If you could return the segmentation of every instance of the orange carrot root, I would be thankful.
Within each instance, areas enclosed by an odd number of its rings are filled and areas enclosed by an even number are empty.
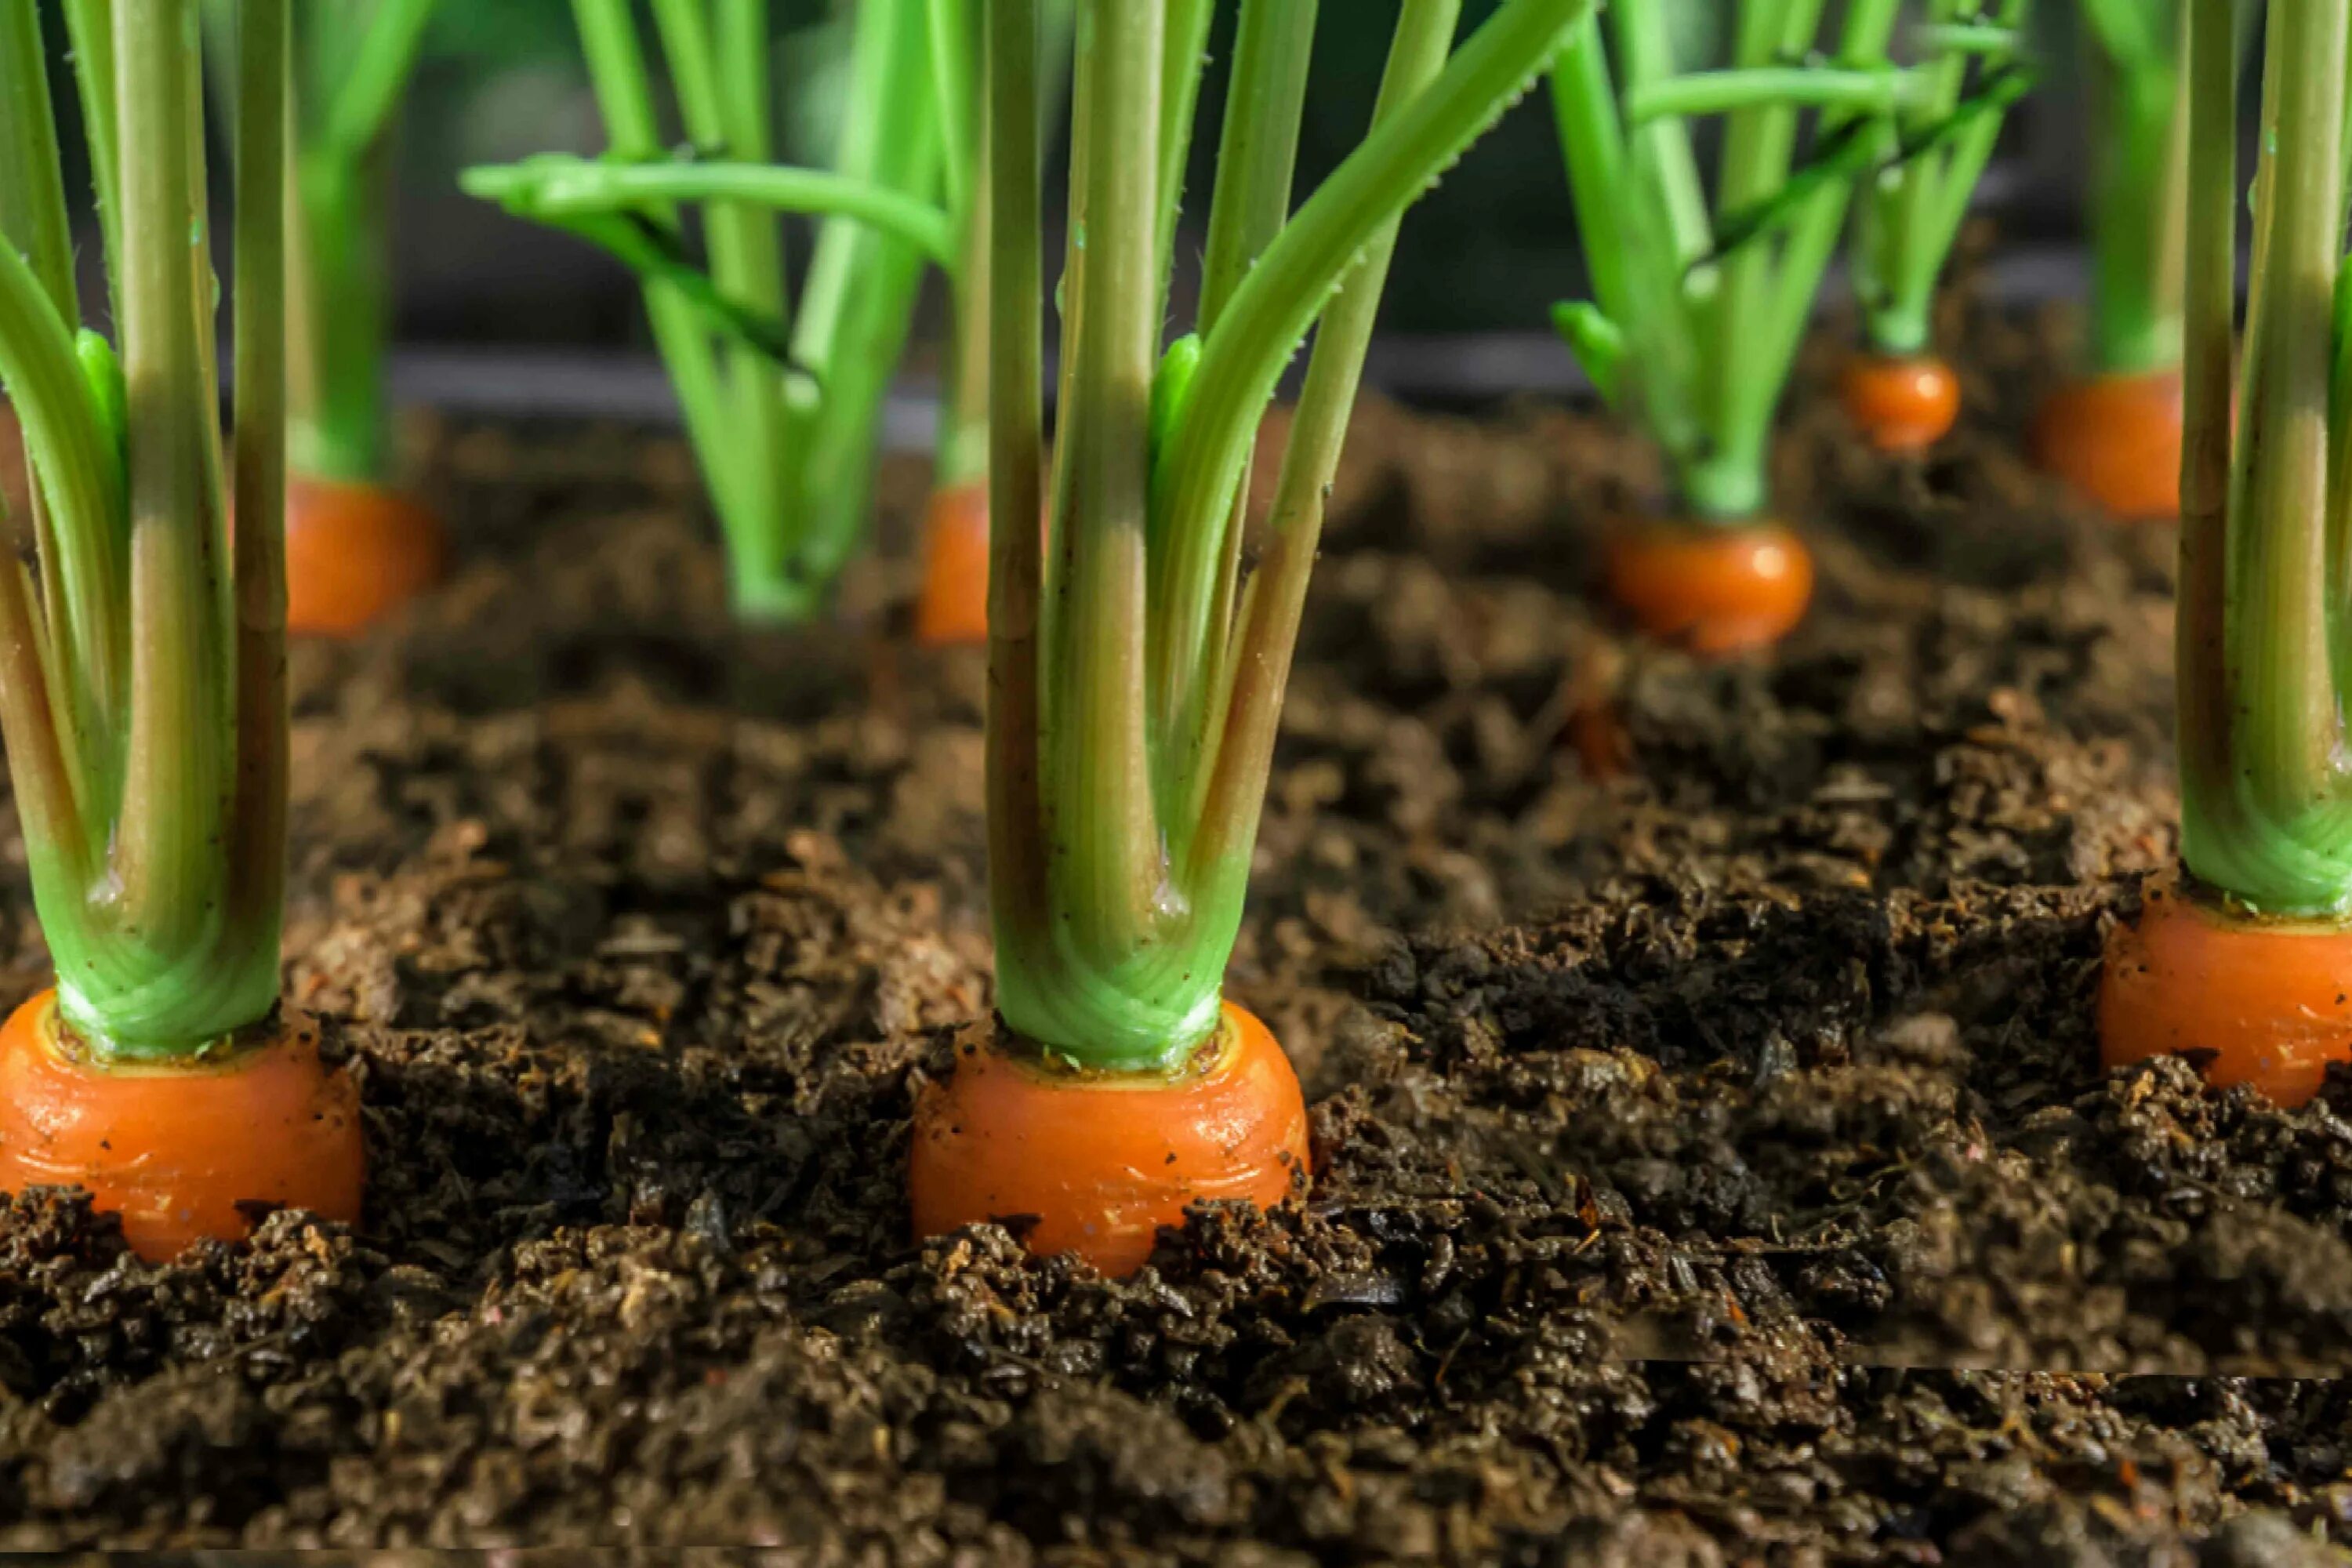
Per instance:
[[[1643,631],[1654,638],[1712,656],[1735,654],[1776,643],[1801,619],[1811,597],[1813,575],[1811,555],[1801,540],[1781,523],[1769,522],[1737,527],[1654,522],[1617,531],[1608,544],[1605,572],[1610,595]]]
[[[334,637],[353,636],[429,589],[444,575],[447,553],[446,532],[434,514],[403,496],[382,487],[293,476],[288,485],[286,531],[289,630],[296,633]]]
[[[983,643],[988,636],[989,491],[985,480],[974,480],[934,490],[928,504],[923,531],[923,578],[916,610],[917,640],[933,647]]]
[[[2154,521],[2177,517],[2183,450],[2183,393],[2178,371],[2143,374],[2101,376],[2068,384],[2053,395],[2037,415],[2028,440],[2034,459],[2045,469],[2121,521]]]
[[[2149,881],[2139,922],[2114,927],[2107,941],[2097,1009],[2103,1060],[2109,1068],[2183,1050],[2198,1052],[2206,1079],[2220,1088],[2245,1082],[2286,1106],[2301,1105],[2317,1092],[2330,1060],[2352,1060],[2352,927],[2325,922],[2293,921],[2244,916],[2187,890],[2169,877]]]
[[[1961,401],[1958,378],[1948,364],[1933,355],[1891,356],[1859,352],[1846,360],[1839,379],[1839,397],[1852,425],[1875,449],[1892,455],[1921,452],[1949,434],[1957,420]]]
[[[142,1258],[164,1261],[201,1237],[234,1239],[248,1233],[251,1222],[241,1202],[303,1207],[329,1219],[355,1222],[360,1216],[364,1161],[357,1086],[348,1075],[325,1068],[313,1030],[299,1021],[287,1023],[277,1038],[239,1051],[218,1063],[192,1066],[100,1066],[87,1059],[60,1027],[52,990],[18,1006],[0,1029],[0,1190],[20,1192],[32,1185],[81,1186],[92,1194],[97,1209],[120,1213],[126,1240]]]
[[[1180,1226],[1187,1204],[1237,1199],[1269,1207],[1287,1196],[1309,1159],[1305,1107],[1295,1072],[1264,1023],[1228,1001],[1219,1034],[1179,1076],[1083,1074],[1007,1055],[988,1026],[976,1026],[959,1040],[953,1076],[925,1087],[917,1102],[909,1176],[915,1233],[927,1237],[982,1221],[1029,1219],[1024,1242],[1037,1255],[1076,1253],[1109,1276],[1129,1275],[1148,1260],[1160,1226]]]

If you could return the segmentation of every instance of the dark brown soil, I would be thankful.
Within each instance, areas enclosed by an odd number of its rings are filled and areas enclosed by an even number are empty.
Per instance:
[[[1784,443],[1781,489],[1820,547],[1818,611],[1773,659],[1715,668],[1617,639],[1578,594],[1594,531],[1649,478],[1607,426],[1539,407],[1470,422],[1367,408],[1317,588],[1234,984],[1290,1045],[1316,1105],[1318,1178],[1309,1202],[1267,1216],[1207,1212],[1127,1284],[1028,1259],[997,1229],[912,1246],[899,1172],[911,1082],[950,1028],[986,1006],[975,658],[908,652],[894,571],[866,568],[836,625],[793,636],[730,633],[688,466],[676,442],[612,431],[427,431],[431,484],[468,547],[461,576],[405,624],[360,647],[301,650],[290,992],[350,1054],[364,1085],[374,1186],[355,1233],[275,1215],[254,1242],[149,1268],[68,1197],[20,1197],[0,1220],[0,1547],[624,1545],[651,1562],[723,1543],[899,1563],[1438,1560],[1637,1564],[2320,1564],[2352,1529],[2352,1391],[2303,1375],[2352,1369],[2352,1078],[2299,1113],[2204,1091],[2181,1062],[2103,1074],[2088,1022],[2102,931],[2170,852],[2168,531],[2122,531],[2069,509],[2011,454],[2046,353],[1986,325],[1968,427],[1924,468],[1868,460],[1811,404]],[[0,903],[0,1003],[40,984],[38,936],[16,880]],[[1612,691],[1628,765],[1598,779],[1595,713]],[[921,485],[911,468],[887,476],[894,521]]]

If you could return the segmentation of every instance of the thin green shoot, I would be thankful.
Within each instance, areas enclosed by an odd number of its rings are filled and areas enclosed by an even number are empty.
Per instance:
[[[2180,69],[2181,0],[2080,0],[2086,45],[2091,167],[2090,216],[2092,275],[2088,367],[2094,374],[2118,375],[2166,372],[2179,365],[2181,354],[2182,205],[2187,151],[2179,103],[2184,85]]]
[[[1288,189],[1312,6],[1298,0],[1243,0],[1234,88],[1209,212],[1212,293],[1193,332],[1162,344],[1176,204],[1168,172],[1181,167],[1200,59],[1193,7],[1081,0],[1076,40],[1070,243],[1063,271],[1063,388],[1050,482],[1043,467],[1038,0],[991,0],[988,16],[992,515],[1048,518],[1047,531],[1000,526],[991,535],[989,807],[999,1010],[1008,1026],[1040,1050],[1097,1069],[1172,1070],[1213,1030],[1241,911],[1282,695],[1326,502],[1401,215],[1542,69],[1590,0],[1508,0],[1455,51],[1459,0],[1404,0],[1370,132],[1328,177],[1294,208]],[[1236,499],[1256,430],[1285,365],[1310,329],[1317,333],[1262,554],[1245,572]]]
[[[1929,53],[1922,101],[1905,107],[1888,121],[1883,163],[1857,194],[1852,268],[1867,343],[1877,353],[1900,359],[1928,352],[1934,296],[2010,108],[2032,87],[2035,76],[2023,56],[2029,0],[1927,0],[1927,21],[1917,39]]]
[[[195,0],[97,0],[68,8],[121,350],[85,326],[73,279],[58,142],[35,7],[9,7],[0,22],[0,169],[11,173],[0,216],[0,382],[21,419],[35,508],[18,520],[19,557],[0,572],[0,710],[38,916],[52,952],[63,1019],[101,1059],[184,1060],[269,1014],[278,998],[287,781],[284,668],[285,184],[289,22],[288,0],[246,0],[235,25],[235,438],[225,456],[217,416],[212,276],[206,257],[201,56]],[[239,514],[233,544],[226,525],[232,474]]]
[[[1593,297],[1555,307],[1554,324],[1610,405],[1645,431],[1664,453],[1676,507],[1696,521],[1738,525],[1757,519],[1769,503],[1766,458],[1773,418],[1856,184],[1884,151],[1884,126],[1930,101],[1933,76],[1888,64],[1898,0],[1848,0],[1835,39],[1822,41],[1824,0],[1739,0],[1728,69],[1694,72],[1675,59],[1664,10],[1654,5],[1617,6],[1579,23],[1550,75],[1555,114]],[[1720,116],[1724,148],[1710,202],[1696,153],[1692,116]]]

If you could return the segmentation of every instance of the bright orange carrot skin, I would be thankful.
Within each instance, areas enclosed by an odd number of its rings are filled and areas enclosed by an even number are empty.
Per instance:
[[[445,573],[448,552],[446,531],[433,512],[383,487],[293,476],[288,485],[286,528],[289,629],[295,633],[339,637],[355,635],[434,586]]]
[[[1130,1274],[1149,1258],[1160,1226],[1181,1225],[1186,1205],[1203,1200],[1244,1200],[1265,1208],[1287,1197],[1309,1157],[1305,1105],[1296,1075],[1272,1034],[1252,1015],[1228,1001],[1220,1034],[1176,1077],[1077,1073],[1008,1055],[983,1025],[958,1040],[953,1075],[926,1087],[916,1102],[909,1193],[917,1237],[936,1236],[975,1222],[1034,1218],[1023,1234],[1037,1255],[1076,1253],[1112,1277]]]
[[[986,480],[974,480],[933,490],[928,504],[923,531],[923,578],[916,611],[916,637],[920,643],[936,647],[985,643],[988,630],[989,497]]]
[[[2070,383],[2053,395],[2037,415],[2028,442],[2039,465],[2121,521],[2155,521],[2177,517],[2183,450],[2183,393],[2178,371],[2103,376]]]
[[[1875,448],[1887,454],[1912,454],[1925,450],[1948,435],[1956,424],[1961,401],[1958,377],[1948,363],[1932,355],[1890,356],[1859,352],[1847,359],[1839,378],[1840,400],[1853,427]]]
[[[2103,1059],[2110,1067],[2182,1051],[2199,1051],[2205,1078],[2218,1087],[2246,1083],[2286,1106],[2303,1105],[2318,1090],[2329,1061],[2352,1061],[2352,928],[2330,923],[2271,920],[2242,915],[2181,889],[2174,879],[2150,880],[2138,923],[2116,926],[2107,940],[2097,1011]]]
[[[1727,656],[1766,647],[1780,639],[1801,620],[1811,598],[1814,574],[1810,552],[1792,531],[1776,521],[1733,527],[1681,523],[1647,523],[1622,527],[1607,542],[1605,581],[1612,598],[1643,631],[1656,639],[1709,656]]]
[[[299,1207],[331,1219],[356,1223],[361,1212],[364,1159],[357,1086],[348,1074],[325,1068],[313,1029],[298,1021],[287,1024],[278,1038],[237,1052],[219,1063],[191,1066],[100,1066],[83,1058],[59,1028],[53,991],[46,991],[19,1006],[0,1028],[0,1190],[18,1193],[32,1185],[80,1186],[91,1192],[97,1209],[120,1213],[126,1240],[142,1258],[166,1261],[200,1237],[234,1239],[248,1233],[252,1223],[241,1202]]]

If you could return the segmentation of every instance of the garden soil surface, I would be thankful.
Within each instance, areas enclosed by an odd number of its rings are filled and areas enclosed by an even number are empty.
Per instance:
[[[1654,481],[1637,449],[1598,418],[1536,406],[1465,418],[1364,408],[1319,568],[1232,986],[1287,1043],[1314,1106],[1313,1190],[1274,1214],[1202,1211],[1131,1281],[1029,1258],[1003,1228],[912,1241],[903,1177],[910,1096],[990,996],[981,843],[981,658],[908,647],[905,530],[921,468],[885,473],[886,553],[845,586],[840,620],[803,633],[732,632],[690,460],[675,437],[607,429],[423,428],[420,469],[466,548],[455,580],[402,623],[357,646],[299,648],[289,990],[362,1081],[373,1184],[356,1228],[274,1214],[251,1242],[146,1267],[71,1194],[22,1194],[0,1207],[0,1548],[230,1548],[615,1547],[644,1561],[1454,1563],[1617,1564],[2321,1564],[2352,1527],[2352,1388],[2314,1375],[2352,1370],[2352,1076],[2297,1112],[2203,1089],[2187,1060],[2102,1071],[2090,1023],[2104,933],[2171,855],[2168,529],[2121,530],[2068,504],[2013,454],[2053,355],[2040,331],[1977,321],[1968,426],[1922,466],[1862,455],[1824,398],[1801,395],[1775,477],[1820,554],[1816,611],[1770,658],[1715,666],[1628,640],[1583,595],[1600,530]],[[41,985],[45,961],[18,871],[0,903],[0,1004]]]

